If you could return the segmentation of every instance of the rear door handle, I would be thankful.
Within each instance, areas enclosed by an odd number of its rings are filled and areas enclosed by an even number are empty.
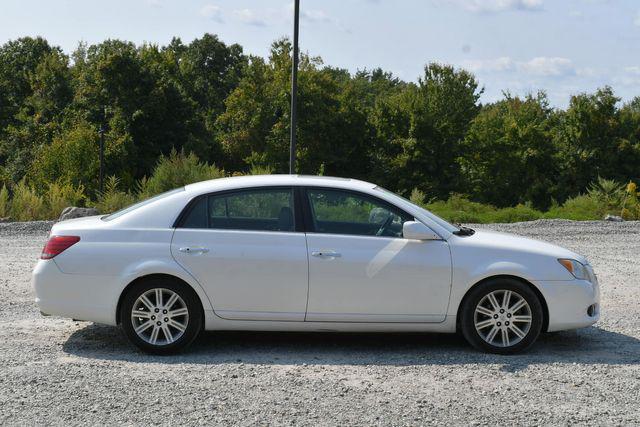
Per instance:
[[[178,249],[180,252],[190,254],[200,254],[209,252],[209,248],[199,247],[182,247]]]
[[[326,258],[337,258],[341,257],[341,254],[334,251],[314,251],[310,254],[315,257]]]

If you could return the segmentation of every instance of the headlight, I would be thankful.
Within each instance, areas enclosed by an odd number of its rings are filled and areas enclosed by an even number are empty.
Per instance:
[[[590,280],[590,277],[587,268],[581,263],[575,260],[571,259],[558,259],[559,263],[565,267],[572,275],[578,279],[583,280]]]

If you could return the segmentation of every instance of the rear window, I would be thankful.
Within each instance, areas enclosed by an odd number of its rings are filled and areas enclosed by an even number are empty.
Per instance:
[[[105,221],[110,221],[120,217],[139,208],[172,195],[180,192],[184,191],[184,187],[174,189],[139,202],[124,208],[111,214],[102,217],[101,219]]]

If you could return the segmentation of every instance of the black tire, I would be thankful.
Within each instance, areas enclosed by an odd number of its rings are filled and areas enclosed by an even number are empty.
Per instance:
[[[203,314],[201,304],[198,296],[190,287],[177,280],[169,278],[149,278],[135,284],[128,290],[121,303],[120,315],[121,325],[127,337],[132,343],[145,352],[152,354],[162,355],[175,354],[185,349],[198,337],[203,325]],[[135,329],[132,313],[134,305],[140,296],[153,289],[161,289],[174,292],[181,298],[188,311],[185,322],[186,328],[180,337],[169,343],[151,344],[140,337]]]
[[[460,312],[460,327],[464,337],[472,346],[481,351],[506,355],[520,353],[531,347],[537,339],[541,332],[543,324],[543,311],[541,303],[535,292],[527,285],[517,280],[508,278],[497,278],[483,283],[472,288],[464,300]],[[499,296],[501,291],[510,291],[515,293],[526,301],[530,310],[531,322],[528,330],[523,338],[516,335],[504,325],[500,326],[515,340],[520,339],[516,344],[505,346],[493,345],[485,340],[476,328],[476,308],[481,301],[490,294],[497,291]],[[502,343],[510,341],[506,339],[501,339]],[[486,320],[491,320],[489,315]],[[488,327],[492,330],[493,326]]]

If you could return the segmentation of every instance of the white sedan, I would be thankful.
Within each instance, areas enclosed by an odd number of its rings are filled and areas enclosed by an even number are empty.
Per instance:
[[[405,199],[375,185],[351,179],[281,175],[226,178],[187,185],[106,216],[75,219],[55,224],[32,277],[41,313],[121,326],[131,341],[145,351],[163,354],[186,348],[202,330],[258,330],[281,331],[461,332],[473,347],[495,353],[515,353],[531,346],[541,332],[588,327],[599,319],[599,286],[592,268],[584,257],[555,245],[506,234],[474,230],[449,223]]]

